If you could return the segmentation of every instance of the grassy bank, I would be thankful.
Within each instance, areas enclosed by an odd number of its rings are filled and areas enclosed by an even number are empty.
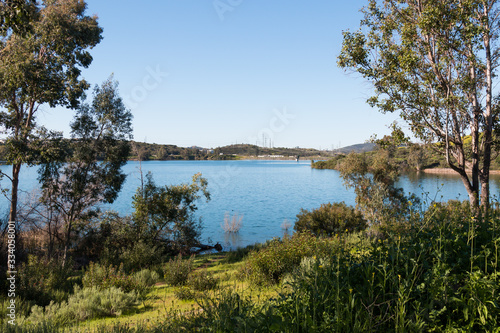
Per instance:
[[[498,208],[480,217],[474,216],[466,203],[452,202],[446,204],[432,204],[428,211],[415,214],[406,221],[379,229],[375,237],[371,229],[361,233],[338,235],[328,238],[317,238],[309,234],[297,234],[292,237],[268,242],[255,248],[234,253],[216,254],[196,257],[190,277],[205,272],[218,281],[215,287],[196,291],[192,279],[182,286],[173,286],[160,281],[149,294],[144,304],[138,304],[117,318],[102,318],[60,328],[67,331],[94,332],[499,332],[500,298],[500,214]],[[179,291],[184,289],[194,293],[192,299],[179,299]],[[44,332],[43,327],[31,332]],[[30,330],[18,328],[18,332]]]

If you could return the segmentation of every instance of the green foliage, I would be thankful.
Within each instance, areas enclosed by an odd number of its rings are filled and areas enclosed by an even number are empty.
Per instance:
[[[374,95],[368,99],[368,103],[382,112],[398,112],[401,119],[407,123],[414,136],[424,142],[438,142],[435,147],[451,167],[461,175],[472,205],[479,206],[479,194],[483,206],[489,205],[489,168],[491,161],[491,152],[495,139],[493,133],[497,121],[492,119],[495,115],[498,101],[494,101],[493,92],[496,64],[495,55],[499,49],[496,43],[498,35],[490,28],[499,24],[500,18],[496,14],[500,7],[497,1],[483,2],[474,0],[469,2],[432,0],[424,2],[383,0],[370,2],[363,10],[364,14],[360,30],[354,32],[344,31],[342,49],[338,58],[338,66],[355,71],[374,84]]]
[[[29,254],[27,262],[21,264],[18,271],[19,284],[18,285],[18,295],[26,300],[33,300],[42,305],[48,304],[52,300],[61,301],[67,297],[67,293],[71,290],[73,286],[69,278],[73,272],[70,266],[63,267],[60,262],[54,259],[49,260]]]
[[[212,290],[216,288],[219,283],[219,279],[215,278],[213,274],[205,270],[200,270],[190,274],[187,281],[187,285],[191,287],[194,291],[203,291]]]
[[[347,206],[344,202],[340,203],[334,203],[322,204],[320,208],[310,211],[301,209],[301,213],[297,214],[297,220],[294,226],[294,230],[301,232],[308,231],[317,236],[331,236],[343,233],[350,233],[363,230],[367,227],[367,223],[363,216],[352,207]]]
[[[199,295],[197,293],[193,291],[190,287],[186,286],[180,286],[179,288],[175,290],[174,294],[177,299],[185,301],[192,300],[197,299],[195,298]]]
[[[121,254],[119,258],[126,272],[130,272],[134,270],[138,270],[147,268],[159,263],[162,258],[160,248],[147,242],[143,240],[140,240],[132,244],[131,248],[126,248]]]
[[[126,275],[123,269],[123,266],[116,267],[112,265],[106,266],[91,262],[84,274],[82,281],[84,288],[90,288],[105,289],[113,287],[122,289],[125,292],[133,291],[136,287],[136,282],[132,276]]]
[[[199,174],[194,175],[192,184],[186,184],[167,186],[157,186],[154,181],[151,173],[146,174],[146,182],[141,185],[137,190],[133,198],[133,204],[134,210],[133,217],[138,236],[149,242],[156,242],[160,240],[167,242],[170,247],[179,251],[197,243],[200,233],[201,221],[196,221],[194,217],[194,213],[197,209],[196,202],[203,195],[207,201],[211,198],[207,188],[207,181]]]
[[[18,296],[15,303],[15,311],[16,319],[19,319],[18,322],[24,318],[28,317],[31,312],[31,308],[36,303],[33,301],[29,301]],[[11,318],[7,315],[11,313],[11,311],[8,307],[12,308],[11,299],[7,298],[3,298],[0,302],[0,331],[5,332],[5,330],[2,330],[2,325],[7,323]],[[46,303],[46,304],[50,304],[50,300]]]
[[[2,36],[8,35],[11,32],[19,35],[24,36],[28,33],[33,33],[30,23],[36,18],[37,13],[36,2],[35,0],[11,0],[9,1],[3,1],[0,7],[0,32]]]
[[[0,46],[0,105],[4,108],[0,115],[0,121],[8,137],[7,144],[7,161],[13,164],[11,196],[11,211],[9,220],[15,221],[17,216],[17,201],[20,166],[25,163],[30,164],[38,164],[52,159],[42,138],[39,133],[48,132],[36,122],[37,112],[41,104],[47,104],[51,107],[59,106],[76,108],[82,95],[88,87],[88,83],[80,78],[81,68],[87,68],[93,60],[88,50],[100,42],[102,30],[97,23],[97,18],[85,15],[86,5],[85,1],[69,0],[59,1],[43,1],[35,4],[31,1],[9,1],[8,7],[3,4],[0,11],[1,31],[4,38]],[[33,142],[43,143],[40,145],[32,145]],[[49,147],[51,141],[45,141]]]
[[[402,234],[388,232],[388,238],[384,240],[373,240],[368,244],[363,240],[334,248],[330,256],[304,256],[284,282],[285,287],[278,297],[259,302],[230,290],[222,290],[211,295],[200,295],[197,301],[204,310],[187,316],[173,312],[161,327],[170,332],[197,330],[203,332],[397,332],[497,332],[498,326],[500,293],[498,256],[500,252],[500,210],[492,210],[482,217],[475,217],[469,204],[458,202],[432,205],[421,219],[413,224]],[[266,251],[272,244],[258,251]]]
[[[137,296],[133,293],[127,293],[119,288],[113,287],[102,289],[95,287],[83,288],[75,287],[74,293],[69,297],[67,302],[56,303],[52,302],[44,308],[39,306],[33,306],[31,315],[28,319],[29,322],[38,323],[49,322],[56,325],[65,325],[95,318],[114,316],[119,316],[125,310],[133,306],[137,301]]]
[[[294,269],[300,265],[302,258],[314,256],[329,256],[334,245],[329,240],[323,239],[319,239],[307,233],[302,233],[281,239],[274,239],[266,246],[258,251],[252,252],[249,256],[246,264],[243,268],[244,272],[251,281],[257,284],[266,284],[279,282],[286,273],[291,273]]]
[[[183,285],[186,284],[188,277],[190,273],[193,269],[193,257],[184,260],[180,254],[174,259],[169,261],[165,266],[165,282],[173,286]]]
[[[148,269],[144,269],[132,275],[133,280],[135,285],[134,290],[137,295],[138,299],[139,300],[144,302],[149,299],[148,294],[153,290],[154,286],[159,280],[160,276],[156,271],[152,271]]]
[[[100,86],[95,87],[91,105],[82,104],[77,111],[74,121],[71,125],[71,139],[65,159],[48,161],[38,170],[39,180],[42,185],[42,201],[50,215],[57,215],[64,223],[64,260],[72,240],[71,235],[76,231],[81,231],[86,225],[91,217],[96,216],[97,204],[102,203],[112,203],[117,197],[125,180],[126,176],[121,169],[126,163],[130,148],[126,140],[131,138],[132,134],[131,122],[132,116],[130,110],[127,110],[118,94],[118,83],[111,77]]]
[[[345,155],[336,155],[336,156],[326,161],[318,161],[311,164],[312,169],[313,168],[320,169],[333,169],[337,170],[340,162],[345,158]]]
[[[391,158],[389,152],[382,151],[373,157],[373,159],[368,160],[365,154],[358,154],[352,153],[346,156],[340,165],[339,169],[345,185],[349,188],[354,188],[356,196],[356,209],[360,211],[365,219],[372,225],[383,226],[389,224],[393,224],[417,213],[416,209],[420,201],[414,196],[406,197],[403,192],[402,188],[394,187],[399,175],[399,170]]]

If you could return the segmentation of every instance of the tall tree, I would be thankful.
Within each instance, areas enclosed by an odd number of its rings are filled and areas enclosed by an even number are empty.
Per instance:
[[[0,106],[4,109],[0,113],[0,123],[9,136],[7,143],[9,154],[8,160],[12,165],[12,175],[5,175],[11,182],[11,206],[9,216],[10,221],[16,221],[17,210],[19,174],[23,164],[39,164],[42,154],[32,154],[31,142],[36,136],[36,114],[41,104],[47,104],[51,107],[60,106],[76,108],[83,93],[89,86],[87,82],[80,78],[81,68],[86,68],[91,64],[92,58],[88,50],[100,42],[102,30],[97,23],[97,17],[85,16],[86,4],[83,0],[45,0],[35,7],[36,12],[31,14],[28,26],[29,33],[25,34],[22,30],[13,29],[2,38],[0,45]]]
[[[37,13],[36,0],[2,0],[0,3],[0,34],[5,35],[13,32],[21,35],[30,32],[30,22],[35,18]]]
[[[130,146],[127,140],[132,139],[132,129],[131,125],[132,115],[130,110],[126,109],[117,91],[117,83],[110,78],[100,86],[96,86],[91,105],[82,104],[78,110],[74,121],[71,125],[71,134],[72,138],[69,144],[69,154],[64,161],[53,161],[42,165],[39,171],[39,177],[42,187],[44,204],[48,206],[50,210],[62,218],[64,226],[64,238],[63,263],[65,262],[75,226],[79,222],[83,222],[95,214],[98,203],[112,203],[117,197],[126,176],[121,169],[127,162],[130,151]]]
[[[365,16],[361,23],[362,29],[356,32],[344,32],[343,45],[338,61],[339,67],[353,69],[374,84],[375,95],[368,100],[369,104],[377,107],[383,112],[399,112],[402,119],[406,121],[415,136],[423,141],[436,143],[431,146],[445,156],[450,167],[459,174],[468,193],[470,202],[474,207],[489,206],[489,177],[492,154],[492,148],[495,143],[494,126],[498,116],[498,108],[493,99],[493,80],[498,63],[499,50],[498,45],[499,11],[498,0],[370,0],[368,6],[363,9]]]

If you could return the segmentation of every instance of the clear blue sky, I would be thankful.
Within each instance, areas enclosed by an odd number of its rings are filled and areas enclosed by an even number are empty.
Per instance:
[[[120,93],[133,113],[134,140],[188,146],[216,147],[234,143],[261,143],[272,141],[275,147],[309,147],[322,149],[361,143],[375,133],[381,136],[389,132],[386,126],[398,117],[394,115],[383,115],[365,103],[372,87],[356,75],[346,73],[336,67],[336,58],[340,50],[342,31],[358,29],[361,16],[359,10],[367,1],[297,0],[146,0],[142,1],[88,0],[88,14],[97,14],[104,31],[102,42],[91,51],[95,61],[82,75],[93,85],[102,83],[112,72],[119,83]],[[72,111],[45,107],[38,118],[50,128],[61,130],[68,135]]]

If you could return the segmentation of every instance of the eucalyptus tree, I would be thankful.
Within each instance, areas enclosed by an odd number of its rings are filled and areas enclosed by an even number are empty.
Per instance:
[[[498,38],[499,20],[498,0],[370,0],[365,8],[360,30],[354,32],[344,31],[342,50],[338,58],[339,66],[359,73],[374,84],[374,95],[367,101],[371,106],[378,107],[381,112],[398,112],[416,137],[431,144],[434,149],[445,156],[449,167],[459,174],[468,193],[470,203],[475,207],[489,207],[489,175],[493,149],[498,142],[494,130],[498,120],[498,104],[494,96],[494,80],[499,58]]]
[[[66,260],[68,250],[71,244],[73,232],[79,227],[85,228],[85,222],[97,213],[99,203],[112,203],[117,197],[125,180],[126,176],[121,169],[127,162],[130,151],[129,141],[132,137],[131,112],[125,107],[117,89],[117,84],[111,77],[100,86],[95,87],[91,104],[82,103],[77,112],[74,120],[71,125],[71,139],[67,144],[67,154],[65,159],[53,160],[48,163],[42,164],[39,170],[39,179],[42,185],[42,200],[49,210],[61,218],[64,232],[63,239],[64,246],[63,255],[63,265]]]
[[[23,29],[3,29],[0,45],[0,114],[0,124],[7,135],[8,162],[12,164],[12,175],[2,174],[11,181],[11,203],[9,221],[16,221],[17,210],[19,174],[23,164],[37,164],[41,162],[39,158],[44,156],[44,152],[33,152],[32,140],[41,140],[37,133],[40,127],[36,121],[37,113],[41,105],[45,104],[51,107],[60,106],[77,109],[80,98],[89,85],[86,81],[80,78],[81,69],[89,66],[93,60],[88,50],[101,42],[102,29],[98,25],[96,16],[86,16],[86,3],[81,0],[43,0],[35,6],[24,7],[27,2],[18,1],[21,7],[20,18],[24,25]],[[15,2],[11,7],[5,5],[12,2],[5,1],[2,8],[9,12],[14,10],[17,14]],[[29,19],[23,21],[22,8],[29,10]],[[6,28],[6,14],[2,13],[2,27]]]
[[[4,36],[12,32],[20,34],[25,34],[31,31],[30,28],[30,22],[35,18],[37,13],[36,0],[2,0],[0,3],[0,33]]]

